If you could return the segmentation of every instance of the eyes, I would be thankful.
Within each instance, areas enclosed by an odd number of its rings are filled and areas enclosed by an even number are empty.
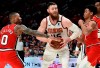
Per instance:
[[[89,13],[89,9],[85,9],[84,13]]]
[[[56,10],[57,8],[58,7],[53,7],[52,10]]]
[[[58,10],[58,9],[57,5],[53,5],[49,7],[51,8],[49,9],[54,10]]]

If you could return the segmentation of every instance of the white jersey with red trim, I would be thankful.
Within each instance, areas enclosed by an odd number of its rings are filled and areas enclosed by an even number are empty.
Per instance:
[[[52,47],[51,46],[48,42],[47,44],[44,52],[43,59],[43,63],[41,68],[48,68],[51,63],[53,63],[53,60],[56,58],[57,54],[58,54],[62,64],[63,65],[62,68],[68,68],[69,56],[69,50],[68,45],[66,42],[66,46],[65,46],[60,49],[55,49]],[[68,37],[67,33],[67,29],[64,29],[62,25],[62,17],[63,16],[59,15],[59,19],[55,25],[52,24],[49,18],[49,16],[45,19],[47,19],[47,29],[48,35],[51,35],[49,36],[57,38],[61,37],[59,38],[64,38]]]
[[[62,21],[62,17],[64,16],[60,15],[59,14],[59,19],[55,25],[52,24],[48,15],[47,20],[47,29],[48,35],[50,35],[52,37],[59,38],[57,37],[64,38],[68,37],[68,29],[63,28]]]

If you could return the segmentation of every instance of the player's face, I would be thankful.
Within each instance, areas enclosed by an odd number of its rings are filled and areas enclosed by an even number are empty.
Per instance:
[[[91,17],[93,13],[91,12],[90,11],[87,7],[84,11],[84,19],[87,19]]]
[[[22,20],[22,19],[18,13],[17,12],[14,18],[15,23],[17,24],[21,24]]]
[[[48,9],[47,10],[48,12],[51,16],[56,18],[57,17],[59,13],[58,14],[58,9],[57,5],[50,5]]]
[[[100,2],[96,2],[95,5],[96,8],[97,6],[97,12],[100,13]]]

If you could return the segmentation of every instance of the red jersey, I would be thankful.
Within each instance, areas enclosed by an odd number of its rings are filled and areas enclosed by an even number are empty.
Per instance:
[[[87,46],[88,46],[99,43],[98,36],[98,30],[96,30],[92,31],[89,35],[86,36],[85,34],[84,39],[84,41],[86,45]]]
[[[86,54],[88,58],[88,61],[92,64],[90,65],[95,66],[98,62],[99,60],[100,62],[99,57],[100,59],[100,41],[98,39],[98,29],[97,29],[93,31],[88,35],[84,35],[84,41],[86,45]]]
[[[17,36],[14,31],[14,26],[15,28],[16,24],[12,24],[8,25],[2,28],[0,32],[0,49],[14,49],[16,44]]]
[[[96,22],[97,22],[99,30],[100,28],[100,18],[96,16],[93,16],[93,20]]]
[[[98,25],[98,37],[100,41],[100,18],[95,15],[94,17],[93,15],[93,19]]]

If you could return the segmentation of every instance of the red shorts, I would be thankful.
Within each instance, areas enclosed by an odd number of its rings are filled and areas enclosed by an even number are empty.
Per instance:
[[[12,50],[10,51],[0,51],[0,68],[4,68],[7,63],[11,65],[12,67],[13,68],[24,68],[24,66],[22,62],[18,56],[17,55],[16,51]]]
[[[100,63],[97,61],[100,61],[100,45],[92,45],[94,46],[87,47],[86,50],[86,54],[88,58],[88,60],[91,64],[93,66],[97,66],[95,65]]]

